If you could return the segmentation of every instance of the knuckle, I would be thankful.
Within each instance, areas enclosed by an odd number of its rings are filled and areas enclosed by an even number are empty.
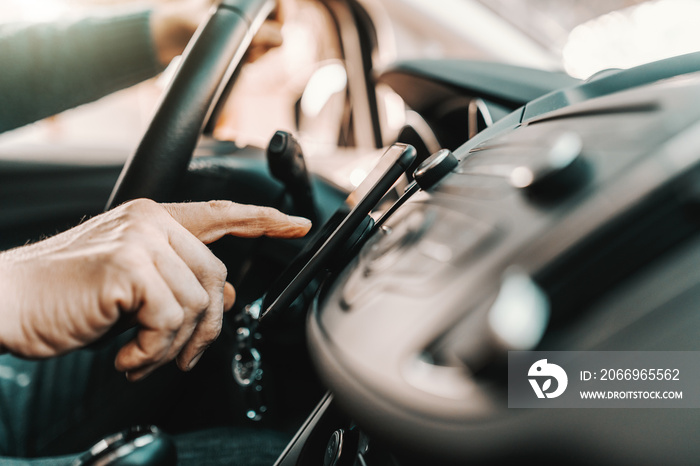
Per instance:
[[[129,283],[119,277],[114,280],[107,280],[104,284],[100,293],[99,304],[99,308],[105,316],[112,319],[116,318],[120,310],[126,311],[130,311],[134,309],[135,303],[133,286]]]
[[[209,288],[212,286],[218,287],[223,285],[226,280],[228,273],[227,268],[223,262],[212,253],[206,267],[202,269],[202,278],[205,280],[201,283],[206,283],[205,288]]]
[[[148,242],[155,237],[162,235],[164,222],[164,215],[167,215],[167,210],[159,204],[149,199],[136,199],[124,205],[119,217],[119,229],[121,237],[127,242],[136,243]]]
[[[170,312],[164,322],[164,327],[165,329],[174,333],[178,330],[183,326],[185,321],[185,317],[184,313],[182,309],[177,309],[176,311]]]
[[[115,364],[118,370],[125,371],[153,364],[161,360],[163,355],[162,351],[146,348],[141,348],[139,345],[132,342],[123,347],[116,357]]]
[[[143,353],[137,362],[136,366],[140,366],[154,364],[158,362],[163,359],[164,355],[164,351],[149,351]]]
[[[119,241],[114,243],[111,248],[85,261],[85,266],[90,267],[94,274],[99,277],[102,282],[109,291],[124,293],[127,289],[131,290],[136,286],[144,283],[147,278],[146,256],[144,252],[139,248],[122,241]]]
[[[209,294],[203,289],[200,289],[197,293],[193,300],[193,306],[197,312],[201,312],[210,307],[211,301]]]
[[[214,276],[218,279],[223,282],[226,278],[228,273],[227,268],[223,262],[216,257],[212,264],[212,272]]]
[[[202,338],[206,343],[208,345],[215,341],[219,336],[221,332],[221,325],[209,325],[202,333]]]
[[[278,212],[274,209],[269,207],[260,206],[256,206],[254,212],[255,216],[262,219],[265,218],[269,217],[273,217],[276,212]]]
[[[150,199],[143,198],[139,198],[128,202],[123,205],[124,210],[130,213],[147,213],[159,208],[159,204],[154,201]]]
[[[229,201],[217,200],[210,200],[205,203],[206,205],[213,215],[217,215],[226,210],[233,204]]]

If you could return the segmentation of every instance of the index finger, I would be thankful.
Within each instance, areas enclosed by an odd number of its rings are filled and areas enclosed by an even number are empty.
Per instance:
[[[289,216],[273,208],[233,203],[229,201],[199,202],[171,204],[162,204],[174,219],[204,243],[211,243],[228,234],[241,237],[250,238],[265,236],[276,238],[296,238],[304,236],[311,229],[311,221],[302,217]]]

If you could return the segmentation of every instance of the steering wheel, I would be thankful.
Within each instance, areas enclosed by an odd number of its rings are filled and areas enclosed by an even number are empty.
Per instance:
[[[211,11],[208,19],[197,31],[185,50],[182,61],[170,85],[166,90],[152,119],[138,147],[126,163],[116,183],[106,207],[107,210],[129,200],[142,197],[160,201],[171,200],[178,182],[185,173],[190,162],[199,137],[215,106],[240,63],[254,36],[275,5],[275,0],[222,0]]]

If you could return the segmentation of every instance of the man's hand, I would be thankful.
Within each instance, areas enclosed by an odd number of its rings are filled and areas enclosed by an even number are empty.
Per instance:
[[[159,3],[154,10],[151,19],[151,31],[159,61],[166,67],[174,57],[181,54],[199,25],[206,17],[211,8],[213,2],[209,0],[182,0]],[[282,37],[281,30],[282,24],[281,13],[277,9],[274,19],[268,19],[261,27],[252,41],[248,60],[253,61],[270,49],[282,45]]]
[[[56,356],[89,344],[100,338],[121,319],[128,318],[138,327],[137,336],[119,351],[115,363],[117,369],[125,372],[130,380],[142,379],[156,368],[174,359],[182,370],[189,370],[196,364],[204,351],[219,335],[224,311],[232,306],[235,294],[232,286],[226,282],[226,268],[205,245],[228,234],[250,238],[262,236],[292,238],[304,236],[312,226],[308,220],[283,214],[275,209],[218,201],[183,204],[160,204],[142,199],[127,203],[52,238],[0,254],[0,348],[22,357],[41,358]]]

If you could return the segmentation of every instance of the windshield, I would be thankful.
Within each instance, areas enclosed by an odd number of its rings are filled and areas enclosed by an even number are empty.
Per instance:
[[[697,32],[696,18],[700,17],[700,0],[439,0],[385,0],[393,18],[399,18],[396,34],[400,58],[432,58],[453,57],[490,60],[545,69],[558,69],[584,79],[601,70],[612,68],[626,68],[668,57],[700,50],[700,36]],[[402,11],[395,7],[399,2]]]
[[[627,68],[673,56],[700,50],[700,35],[697,31],[697,19],[700,13],[700,0],[657,0],[653,1],[629,0],[480,0],[481,4],[488,7],[559,57],[565,70],[573,76],[584,78],[604,69],[613,68]]]

